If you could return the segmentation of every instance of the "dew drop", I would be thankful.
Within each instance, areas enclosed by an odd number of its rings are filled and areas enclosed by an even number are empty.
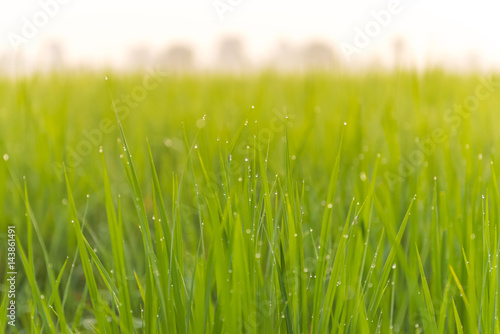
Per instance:
[[[366,181],[367,177],[365,172],[361,172],[360,175],[361,182],[362,180],[363,182]]]

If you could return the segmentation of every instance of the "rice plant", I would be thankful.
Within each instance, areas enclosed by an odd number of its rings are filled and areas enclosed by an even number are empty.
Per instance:
[[[0,329],[10,333],[468,333],[498,333],[500,203],[495,152],[500,149],[499,78],[477,74],[452,74],[432,69],[422,73],[403,71],[358,74],[332,73],[231,75],[211,74],[169,75],[145,96],[136,95],[143,75],[110,75],[108,80],[97,73],[36,75],[18,79],[0,79],[0,185],[2,246],[0,265],[7,269],[8,226],[15,226],[15,298],[10,297],[9,269],[1,276],[2,286]],[[15,300],[15,327],[8,316],[11,300]]]

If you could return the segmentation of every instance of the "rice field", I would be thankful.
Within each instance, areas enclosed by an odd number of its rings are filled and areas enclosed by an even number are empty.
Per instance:
[[[500,199],[496,153],[500,150],[500,77],[480,73],[454,74],[438,70],[353,73],[336,73],[178,74],[151,68],[134,74],[65,72],[16,78],[0,78],[0,201],[1,274],[0,333],[500,333],[499,308]]]

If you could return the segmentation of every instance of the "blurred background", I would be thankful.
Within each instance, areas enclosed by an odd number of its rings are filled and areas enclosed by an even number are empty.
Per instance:
[[[483,0],[476,1],[382,0],[327,1],[323,0],[300,1],[212,0],[161,1],[157,0],[131,1],[62,0],[0,1],[0,72],[10,75],[22,75],[36,71],[109,68],[128,71],[152,65],[161,65],[173,71],[251,71],[270,68],[280,71],[300,71],[313,68],[323,70],[363,70],[371,68],[390,69],[398,66],[416,68],[441,67],[453,71],[486,71],[499,68],[500,62],[500,44],[495,33],[500,31],[500,22],[497,18],[499,6],[498,2]]]

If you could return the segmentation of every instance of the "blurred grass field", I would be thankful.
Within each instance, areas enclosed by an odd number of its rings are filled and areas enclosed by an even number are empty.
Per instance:
[[[500,202],[496,153],[500,147],[500,79],[482,74],[453,74],[432,70],[422,73],[409,71],[354,74],[287,74],[265,73],[247,75],[150,73],[111,74],[108,81],[99,73],[61,73],[0,80],[0,204],[1,245],[7,245],[7,226],[16,225],[17,244],[16,327],[10,326],[5,316],[0,317],[0,329],[14,333],[86,332],[117,333],[499,333],[499,243]],[[3,285],[0,312],[7,315],[7,284]],[[7,268],[6,246],[1,248],[0,268]],[[122,133],[115,117],[119,115]]]

